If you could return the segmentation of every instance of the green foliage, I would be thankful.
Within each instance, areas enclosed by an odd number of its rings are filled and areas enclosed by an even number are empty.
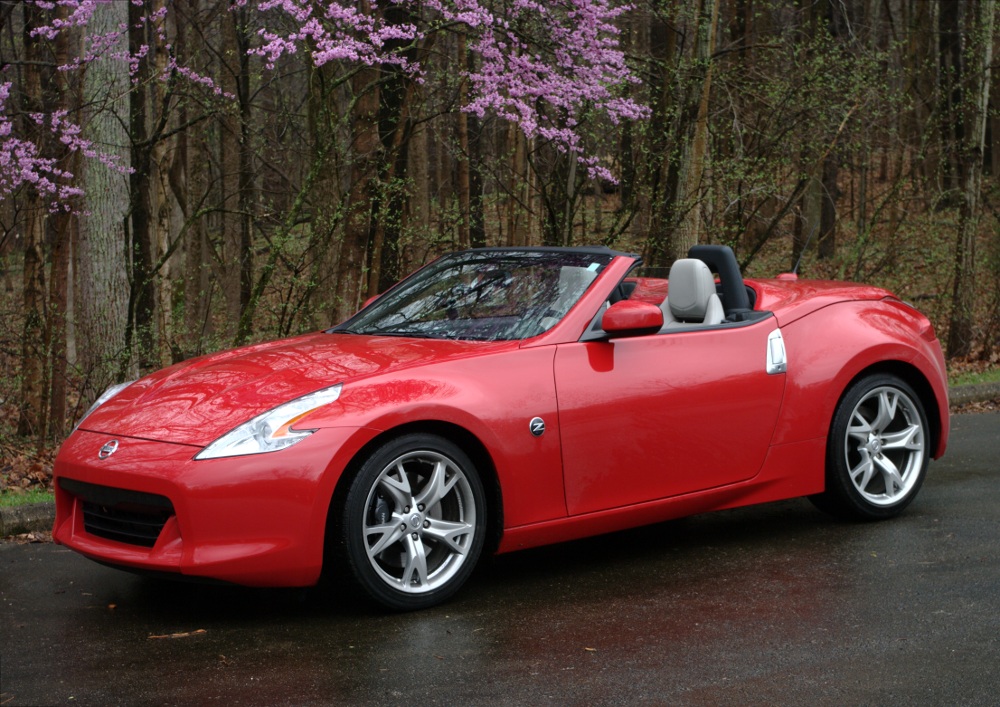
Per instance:
[[[31,488],[23,491],[19,489],[6,489],[0,493],[0,507],[13,507],[37,503],[54,502],[54,492],[36,488]]]
[[[949,384],[953,386],[974,385],[993,383],[1000,383],[1000,369],[995,368],[983,371],[973,371],[949,372]]]

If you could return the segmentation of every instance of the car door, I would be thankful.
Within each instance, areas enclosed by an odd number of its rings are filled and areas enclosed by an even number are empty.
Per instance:
[[[767,373],[768,335],[777,327],[774,318],[750,324],[704,330],[695,329],[607,341],[578,342],[559,346],[554,360],[567,506],[570,515],[592,512],[719,487],[752,478],[762,466],[777,419],[786,375]]]

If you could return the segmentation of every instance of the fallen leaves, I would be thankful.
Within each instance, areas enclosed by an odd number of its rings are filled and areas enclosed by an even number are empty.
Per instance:
[[[9,539],[18,544],[48,543],[52,541],[51,532],[43,531],[33,531],[33,532],[18,534]]]
[[[1000,410],[1000,398],[996,398],[992,400],[972,402],[961,405],[951,405],[951,414],[981,413],[982,412],[994,412]]]
[[[149,635],[147,639],[169,639],[186,638],[207,633],[206,629],[198,629],[194,631],[174,633],[170,634],[154,635]]]
[[[13,494],[23,493],[30,489],[51,490],[52,478],[52,468],[56,450],[51,448],[40,451],[29,445],[27,440],[18,440],[17,445],[6,441],[3,445],[3,462],[0,466],[0,491]]]

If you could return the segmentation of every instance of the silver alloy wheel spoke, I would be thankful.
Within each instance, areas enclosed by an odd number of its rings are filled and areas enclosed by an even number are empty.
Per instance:
[[[401,464],[397,464],[395,470],[396,476],[390,475],[387,469],[379,479],[379,486],[384,492],[390,496],[397,508],[402,509],[405,505],[411,501],[412,494],[409,480]]]
[[[447,464],[443,461],[439,461],[435,466],[430,479],[422,491],[415,498],[416,503],[431,507],[440,502],[454,486],[458,479],[457,475],[454,475],[449,479],[447,475]]]
[[[407,534],[404,541],[405,553],[405,564],[401,581],[404,586],[427,586],[428,580],[427,558],[424,544],[418,535],[417,539]]]
[[[871,422],[871,428],[876,431],[880,432],[886,429],[895,417],[898,398],[898,394],[883,389],[878,396],[878,413],[876,419]]]
[[[445,521],[438,519],[429,519],[429,526],[425,529],[424,536],[430,539],[443,543],[455,553],[465,554],[466,548],[460,543],[460,539],[472,532],[473,528],[470,524]]]
[[[919,425],[914,424],[901,431],[893,433],[887,433],[882,435],[882,450],[888,450],[893,449],[922,450],[923,446],[921,439],[921,429]]]
[[[868,421],[864,418],[860,412],[856,410],[851,421],[853,423],[857,422],[857,424],[851,424],[848,428],[848,434],[852,437],[862,440],[867,440],[868,436],[871,432],[872,428]]]
[[[902,489],[904,484],[901,476],[897,468],[888,457],[881,455],[875,459],[875,464],[881,468],[885,489],[886,496],[892,496],[896,495],[898,489]]]
[[[864,453],[862,462],[850,472],[853,481],[858,489],[862,490],[866,489],[874,473],[874,465],[870,457]],[[862,477],[859,481],[858,477]]]
[[[384,467],[370,490],[366,501],[363,534],[368,561],[382,581],[398,590],[413,594],[430,592],[445,585],[462,568],[475,539],[477,509],[472,489],[465,471],[451,459],[437,452],[426,450],[405,453]]]
[[[883,386],[869,391],[856,405],[851,415],[844,442],[845,456],[851,482],[866,501],[878,506],[888,506],[904,498],[918,480],[924,461],[925,432],[922,419],[916,405],[906,393],[892,386]]]
[[[396,519],[394,521],[384,524],[367,527],[365,531],[366,537],[366,543],[370,543],[370,537],[380,535],[373,545],[369,545],[367,551],[370,558],[378,555],[388,547],[398,542],[406,533],[405,527],[401,525],[400,520]]]

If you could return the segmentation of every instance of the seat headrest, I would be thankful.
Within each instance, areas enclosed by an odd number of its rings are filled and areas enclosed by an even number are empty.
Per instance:
[[[711,297],[716,294],[715,282],[711,272],[703,261],[696,259],[681,259],[674,262],[669,272],[668,301],[671,312],[675,318],[681,321],[695,320],[700,321],[704,319]]]

